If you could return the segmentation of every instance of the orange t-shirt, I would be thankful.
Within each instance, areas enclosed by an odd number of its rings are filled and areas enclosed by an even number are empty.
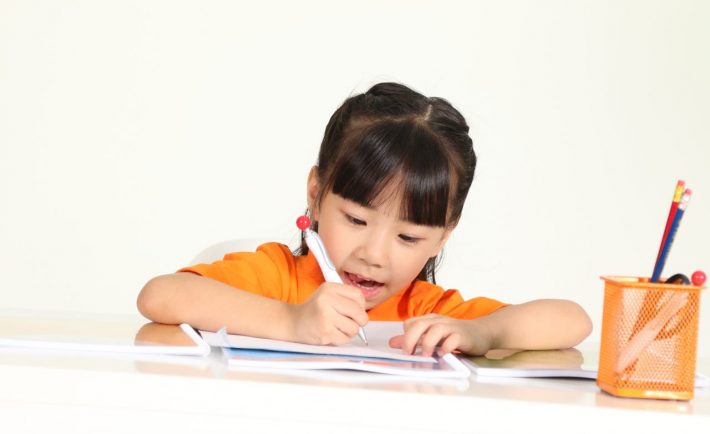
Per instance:
[[[180,272],[190,272],[219,281],[234,287],[274,299],[294,304],[303,303],[325,281],[314,255],[310,253],[306,256],[294,256],[287,246],[277,243],[268,243],[259,246],[256,252],[243,252],[226,254],[224,259],[210,264],[203,264],[182,268]],[[426,281],[417,280],[379,305],[374,307],[368,311],[369,319],[380,321],[400,321],[413,317],[434,313],[462,319],[471,319],[489,314],[507,304],[489,298],[479,297],[464,301],[458,290],[447,290]]]

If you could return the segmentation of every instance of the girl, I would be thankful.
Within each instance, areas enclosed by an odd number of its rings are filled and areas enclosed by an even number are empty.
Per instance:
[[[185,322],[204,330],[215,330],[225,325],[230,333],[316,344],[341,344],[349,341],[368,320],[404,320],[404,335],[393,338],[389,344],[411,354],[419,345],[424,355],[445,354],[454,350],[477,356],[495,348],[528,349],[568,348],[581,342],[591,331],[591,321],[580,305],[564,300],[539,300],[511,306],[489,298],[479,297],[464,302],[458,290],[445,290],[435,284],[435,261],[459,220],[477,163],[464,117],[444,99],[426,97],[402,85],[384,82],[348,99],[333,114],[325,130],[316,166],[310,170],[307,185],[307,199],[314,230],[318,231],[344,284],[325,283],[317,263],[303,243],[296,256],[284,245],[273,243],[261,245],[256,252],[227,254],[222,261],[183,268],[176,273],[152,278],[138,296],[138,309],[152,321],[175,324]]]

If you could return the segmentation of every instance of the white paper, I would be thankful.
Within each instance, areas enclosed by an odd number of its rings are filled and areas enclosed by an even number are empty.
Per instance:
[[[76,314],[42,315],[8,315],[0,316],[0,348],[13,348],[89,352],[170,355],[197,355],[204,356],[210,353],[210,348],[189,325],[183,324],[178,327],[190,339],[178,344],[169,338],[176,330],[177,326],[156,324],[154,325],[169,335],[165,336],[156,332],[151,333],[150,340],[138,340],[138,332],[145,326],[152,326],[141,319],[106,316],[100,317]]]
[[[401,360],[325,354],[300,353],[265,350],[224,348],[224,352],[230,366],[269,369],[279,369],[291,371],[298,370],[353,370],[384,374],[415,377],[440,378],[469,378],[471,371],[451,353],[439,358],[434,358],[432,362],[407,361]]]
[[[283,341],[250,337],[238,335],[226,335],[226,340],[215,332],[200,331],[204,340],[210,345],[220,347],[228,347],[248,349],[259,349],[277,351],[284,351],[317,354],[346,355],[420,362],[435,362],[436,358],[417,355],[405,355],[401,349],[389,347],[389,338],[403,334],[402,322],[371,321],[364,328],[369,345],[365,345],[356,335],[349,343],[340,346],[320,345],[312,345]]]

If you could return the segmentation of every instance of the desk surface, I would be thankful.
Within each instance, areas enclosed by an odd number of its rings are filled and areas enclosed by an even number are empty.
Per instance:
[[[308,372],[297,375],[274,372],[245,371],[228,368],[219,350],[206,357],[145,357],[20,350],[0,348],[0,411],[3,426],[13,428],[10,432],[81,432],[221,432],[236,427],[238,432],[362,432],[375,433],[410,432],[510,432],[516,429],[537,432],[570,432],[570,423],[574,424],[573,432],[631,429],[645,432],[705,432],[710,424],[710,392],[706,389],[696,390],[696,397],[690,402],[629,399],[616,398],[600,391],[593,381],[568,379],[516,379],[472,376],[466,381],[432,382],[358,372]],[[698,370],[710,374],[710,361],[700,359]],[[582,350],[593,351],[595,344],[582,344]]]

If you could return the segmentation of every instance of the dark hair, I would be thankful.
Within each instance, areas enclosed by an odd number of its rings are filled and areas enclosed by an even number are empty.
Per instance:
[[[462,115],[447,100],[436,97],[426,97],[403,85],[395,83],[380,83],[370,88],[367,92],[350,97],[337,109],[328,122],[318,156],[317,175],[321,189],[316,200],[318,204],[328,191],[365,206],[376,207],[387,198],[380,193],[393,181],[398,182],[398,193],[402,193],[402,207],[399,217],[417,224],[452,228],[459,221],[467,194],[473,179],[476,161],[468,126]],[[430,258],[417,279],[435,281],[436,258]],[[306,254],[308,250],[303,239],[298,254]]]

